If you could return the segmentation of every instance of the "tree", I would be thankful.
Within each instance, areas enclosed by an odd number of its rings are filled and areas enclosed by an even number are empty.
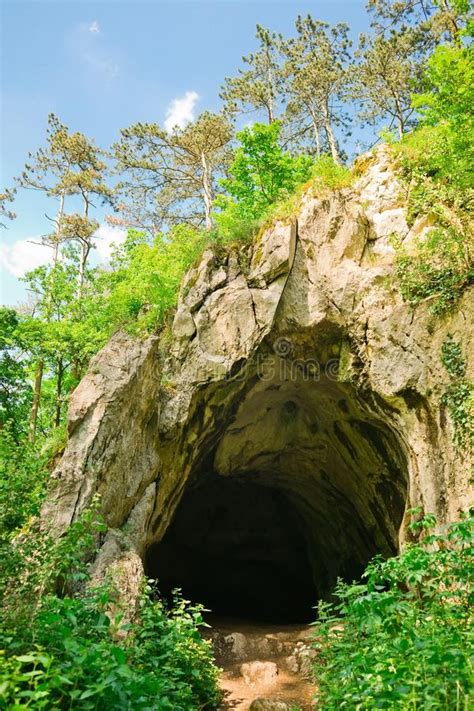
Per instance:
[[[59,205],[56,217],[50,221],[54,224],[53,231],[43,237],[43,243],[53,249],[51,266],[42,280],[41,293],[41,300],[38,306],[46,323],[54,319],[54,293],[58,285],[55,280],[60,278],[62,271],[59,267],[60,247],[72,241],[79,243],[79,268],[76,272],[77,296],[81,296],[84,284],[87,261],[92,245],[92,236],[97,227],[97,223],[90,219],[91,196],[97,195],[104,200],[110,199],[110,191],[105,184],[106,165],[100,158],[102,152],[92,142],[79,132],[71,133],[68,129],[54,114],[49,114],[45,146],[29,154],[29,159],[21,175],[17,180],[19,187],[39,190],[49,197],[59,201]],[[35,349],[37,357],[30,422],[30,441],[34,440],[35,436],[42,389],[43,377],[46,363],[42,351],[39,347]],[[66,198],[79,196],[83,202],[83,214],[66,212]]]
[[[170,134],[155,124],[138,123],[121,131],[121,140],[113,146],[118,171],[126,175],[118,187],[118,195],[129,204],[127,209],[123,201],[118,207],[124,212],[128,211],[132,224],[146,229],[154,235],[164,227],[182,222],[197,226],[204,223],[207,230],[212,228],[211,208],[217,185],[217,179],[222,173],[228,161],[228,145],[232,136],[231,124],[223,115],[205,112],[183,129],[176,128]]]
[[[166,233],[158,233],[152,238],[135,230],[130,230],[125,240],[114,252],[109,269],[97,272],[94,297],[85,299],[85,310],[88,314],[88,322],[100,333],[109,334],[113,329],[124,328],[133,332],[156,330],[157,325],[161,325],[165,317],[176,304],[181,280],[188,269],[202,250],[208,236],[204,231],[184,224],[171,227]]]
[[[381,35],[370,37],[362,34],[356,56],[359,61],[352,66],[350,94],[360,105],[360,117],[372,125],[389,117],[390,126],[396,124],[400,138],[410,125],[414,112],[411,102],[411,95],[419,84],[423,70],[423,58],[419,51],[416,35],[408,29],[400,33],[392,33],[388,38]]]
[[[229,177],[220,181],[227,194],[216,201],[216,206],[222,210],[216,217],[218,223],[231,231],[233,222],[245,221],[250,223],[264,216],[266,211],[278,200],[292,194],[298,185],[308,180],[311,174],[312,160],[307,156],[293,156],[279,146],[280,122],[276,121],[270,125],[256,124],[238,133],[237,137],[241,144],[229,169]]]
[[[240,70],[237,77],[226,77],[219,97],[224,101],[226,111],[232,115],[252,111],[263,111],[270,125],[277,117],[281,86],[280,37],[259,25],[257,25],[256,39],[260,42],[258,51],[242,58],[244,63],[250,67],[246,70]]]
[[[49,114],[45,148],[41,147],[35,154],[29,153],[29,161],[17,182],[20,187],[40,190],[48,197],[59,199],[59,206],[56,218],[52,220],[54,224],[54,231],[43,238],[44,243],[53,248],[53,265],[57,264],[61,242],[73,239],[79,243],[81,252],[81,267],[78,278],[79,290],[82,289],[84,273],[88,255],[92,246],[90,238],[94,230],[87,228],[91,203],[91,196],[95,195],[104,200],[110,200],[111,192],[105,184],[106,164],[100,159],[101,151],[80,132],[70,133],[68,129],[54,114]],[[66,196],[81,196],[83,204],[82,220],[75,217],[66,216],[65,205]],[[78,229],[74,234],[73,225]]]
[[[388,35],[403,32],[409,27],[417,31],[420,43],[424,44],[426,53],[431,52],[436,44],[446,41],[453,41],[459,44],[462,31],[469,22],[471,7],[471,0],[368,0],[367,8],[373,15],[372,25],[378,34]]]
[[[342,22],[331,28],[327,23],[313,20],[309,14],[305,19],[300,16],[296,20],[297,37],[289,40],[282,45],[286,60],[284,70],[285,86],[289,99],[287,115],[291,119],[295,114],[305,119],[309,117],[313,132],[317,156],[321,155],[321,132],[323,129],[330,152],[335,162],[340,162],[340,154],[333,126],[343,124],[343,115],[337,103],[341,101],[347,80],[346,66],[349,57],[348,52],[351,43],[348,37],[348,26]]]
[[[424,68],[436,45],[444,41],[452,41],[461,49],[461,36],[469,26],[470,0],[369,0],[368,8],[372,15],[372,36],[362,35],[357,54],[359,61],[352,69],[351,96],[361,103],[361,117],[373,124],[387,117],[397,126],[400,137],[413,124],[414,110],[411,100],[412,93],[423,91]]]
[[[16,191],[15,189],[5,189],[4,192],[0,193],[0,219],[7,218],[5,219],[12,220],[16,218],[16,214],[7,207],[7,203],[12,202],[14,198]],[[7,227],[4,223],[0,221],[0,227]]]
[[[68,132],[66,126],[53,114],[49,114],[46,136],[46,147],[40,149],[35,153],[28,153],[28,160],[22,173],[17,182],[20,187],[33,189],[41,191],[47,196],[60,200],[56,218],[51,221],[55,224],[54,232],[44,237],[43,242],[53,248],[53,265],[58,261],[60,244],[62,239],[60,225],[64,210],[66,192],[62,182],[71,168],[72,162],[68,149]]]
[[[472,109],[474,102],[474,46],[439,45],[435,50],[428,63],[424,79],[424,92],[413,96],[413,103],[421,118],[419,132],[421,136],[420,144],[425,138],[425,146],[416,159],[425,166],[428,174],[434,176],[444,184],[452,184],[459,199],[467,191],[466,205],[470,204],[474,170],[474,153],[472,139],[474,132],[474,119]],[[413,143],[418,140],[414,136]]]
[[[101,152],[94,144],[81,133],[77,132],[68,137],[68,147],[72,165],[72,169],[65,173],[56,189],[69,195],[79,195],[83,205],[83,213],[63,214],[58,223],[58,228],[64,240],[68,241],[73,240],[77,241],[80,247],[80,255],[78,275],[78,292],[80,297],[83,289],[86,267],[88,258],[93,245],[92,237],[98,226],[97,222],[90,219],[90,210],[93,196],[99,197],[104,202],[111,202],[112,192],[105,183],[105,177],[107,173],[107,165],[100,159]]]
[[[28,384],[27,369],[24,354],[24,345],[19,334],[20,317],[14,309],[0,307],[0,430],[6,426],[10,427],[14,439],[18,443],[27,421],[31,398],[31,389]]]

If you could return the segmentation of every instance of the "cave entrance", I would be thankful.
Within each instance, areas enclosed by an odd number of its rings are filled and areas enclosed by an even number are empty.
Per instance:
[[[147,559],[148,574],[158,579],[160,592],[169,598],[174,587],[181,587],[185,598],[203,603],[215,614],[271,622],[304,622],[313,619],[316,594],[306,541],[295,508],[283,491],[255,483],[247,478],[229,479],[214,477],[204,485],[185,494],[163,540],[149,549]]]
[[[298,376],[289,378],[255,378],[214,435],[206,457],[192,470],[186,489],[162,540],[149,546],[145,562],[148,575],[158,580],[160,591],[167,597],[173,588],[180,587],[186,598],[203,604],[220,615],[286,624],[314,620],[317,601],[329,597],[338,578],[350,581],[357,579],[376,552],[386,557],[396,554],[407,497],[408,479],[405,451],[396,427],[396,414],[371,392],[357,390],[353,385],[325,378],[312,382]]]

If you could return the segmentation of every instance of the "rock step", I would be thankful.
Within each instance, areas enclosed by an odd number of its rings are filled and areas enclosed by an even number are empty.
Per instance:
[[[263,659],[274,660],[278,659],[280,664],[290,672],[308,675],[315,652],[312,646],[312,629],[304,629],[295,634],[294,632],[285,632],[262,634],[246,634],[239,632],[234,632],[227,634],[214,630],[210,633],[217,663],[221,666],[228,667],[238,662],[251,662]]]

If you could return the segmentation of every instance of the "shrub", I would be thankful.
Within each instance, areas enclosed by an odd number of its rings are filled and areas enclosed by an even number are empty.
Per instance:
[[[120,627],[120,619],[110,620],[107,612],[112,592],[104,586],[81,596],[59,598],[53,595],[45,596],[34,620],[32,646],[22,645],[18,637],[3,636],[5,650],[0,673],[0,699],[4,706],[13,709],[33,708],[42,709],[61,708],[94,709],[108,711],[123,711],[127,709],[157,709],[161,711],[187,711],[217,704],[217,668],[213,665],[210,645],[199,636],[198,628],[202,623],[200,608],[190,606],[177,597],[174,609],[166,610],[161,602],[153,601],[145,588],[141,599],[140,622],[129,625],[127,637],[116,634]]]
[[[215,704],[218,698],[217,679],[218,670],[213,664],[211,646],[198,634],[202,621],[201,608],[189,605],[178,596],[170,610],[160,600],[153,600],[151,586],[144,585],[140,601],[139,618],[131,624],[122,627],[120,614],[110,618],[116,593],[111,582],[94,589],[88,586],[87,561],[92,558],[104,529],[95,504],[58,539],[53,540],[44,532],[32,526],[4,548],[5,574],[2,590],[0,646],[3,650],[0,671],[0,707],[15,709],[69,708],[105,710],[148,709],[187,711]]]
[[[238,239],[249,239],[255,234],[259,227],[271,214],[275,204],[293,194],[299,186],[311,177],[312,159],[306,155],[294,156],[283,150],[279,144],[280,125],[277,120],[269,126],[257,123],[237,134],[240,143],[229,171],[230,177],[220,181],[226,193],[215,201],[215,212],[214,217],[219,237],[223,241],[232,241]]]
[[[439,228],[431,229],[422,239],[418,240],[414,250],[407,251],[400,243],[395,243],[397,253],[395,266],[402,296],[406,301],[414,306],[428,297],[432,297],[431,312],[442,313],[455,305],[466,287],[474,282],[474,264],[471,258],[472,246],[468,237],[451,227]]]
[[[369,564],[364,575],[366,582],[357,584],[338,583],[335,592],[336,602],[320,604],[316,628],[319,663],[315,668],[319,692],[319,705],[324,709],[468,709],[472,676],[472,635],[469,627],[472,602],[472,589],[469,583],[473,575],[473,517],[467,517],[449,526],[443,534],[435,535],[429,531],[436,520],[431,515],[413,524],[412,531],[423,531],[423,539],[417,543],[406,546],[400,555],[385,561],[378,556]]]
[[[473,176],[474,153],[472,138],[474,128],[473,115],[471,109],[473,98],[473,77],[472,46],[443,45],[436,48],[429,61],[425,76],[426,92],[413,98],[413,105],[421,114],[420,126],[391,147],[399,162],[407,186],[408,198],[407,218],[410,225],[419,214],[430,215],[436,226],[417,245],[413,254],[399,248],[397,270],[403,297],[413,305],[427,297],[435,297],[431,309],[436,313],[441,313],[453,305],[474,278]]]

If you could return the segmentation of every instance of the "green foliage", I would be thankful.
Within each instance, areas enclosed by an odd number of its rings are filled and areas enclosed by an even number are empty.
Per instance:
[[[428,63],[425,81],[428,90],[413,97],[413,103],[421,115],[422,126],[429,130],[422,131],[415,141],[407,139],[407,152],[413,151],[419,164],[429,176],[434,177],[439,181],[444,180],[459,189],[472,189],[474,174],[474,151],[472,137],[474,130],[474,115],[472,108],[474,101],[474,50],[472,46],[462,47],[442,45],[436,48]]]
[[[7,708],[31,708],[130,709],[164,709],[186,711],[217,702],[217,669],[213,666],[210,645],[199,636],[198,627],[203,624],[200,607],[191,607],[177,595],[173,608],[167,609],[160,600],[153,600],[151,587],[144,585],[137,620],[124,626],[116,605],[116,595],[111,583],[105,583],[99,588],[90,587],[87,563],[95,554],[98,541],[105,531],[96,503],[68,528],[62,538],[54,539],[34,524],[3,547],[4,577],[2,581],[2,599],[0,645],[3,649],[0,676],[0,703]]]
[[[127,239],[123,245],[117,249],[109,271],[104,271],[97,274],[94,292],[83,306],[92,329],[109,334],[115,330],[124,327],[133,332],[150,332],[162,324],[165,317],[176,304],[179,286],[184,274],[201,252],[209,237],[204,231],[185,225],[180,225],[173,228],[166,234],[160,233],[151,241],[136,231],[130,231]]]
[[[33,444],[23,440],[20,446],[15,439],[11,426],[7,425],[0,431],[0,545],[26,524],[30,517],[37,515],[44,493],[49,474],[47,466],[58,447],[58,434],[48,442],[41,445],[37,442]],[[64,436],[64,430],[59,431]]]
[[[311,169],[311,159],[306,156],[294,156],[282,150],[278,142],[281,128],[279,122],[274,122],[270,125],[256,124],[240,132],[237,136],[241,144],[236,152],[234,161],[229,171],[231,178],[221,181],[229,197],[238,202],[243,212],[255,217],[259,217],[280,198],[293,192],[298,185],[309,178]]]
[[[385,561],[377,557],[369,565],[364,575],[366,582],[358,584],[338,583],[335,592],[336,602],[320,604],[316,632],[319,657],[315,670],[319,691],[319,705],[325,709],[468,709],[472,674],[470,617],[472,602],[472,590],[468,582],[473,577],[473,518],[467,518],[450,525],[444,533],[437,535],[430,533],[435,517],[415,522],[413,533],[423,531],[424,538],[417,544],[407,545],[399,556]]]
[[[454,229],[455,228],[434,228],[427,233],[424,239],[417,242],[415,249],[408,249],[396,241],[397,251],[396,270],[402,296],[408,303],[415,305],[432,296],[431,310],[435,313],[441,313],[452,307],[460,297],[464,290],[474,279],[474,266],[471,261],[469,247],[464,236]]]
[[[354,179],[354,175],[350,169],[334,161],[328,154],[315,160],[311,170],[311,178],[313,193],[317,195],[321,190],[333,190],[345,188],[350,186]]]
[[[442,346],[441,360],[450,377],[451,383],[442,395],[442,402],[447,408],[454,426],[454,432],[453,437],[455,445],[460,449],[468,449],[474,447],[474,386],[466,377],[466,362],[463,357],[460,345],[449,335]]]
[[[215,213],[215,221],[219,235],[225,242],[240,236],[251,237],[256,228],[269,214],[272,207],[279,201],[289,196],[303,183],[308,180],[311,174],[312,160],[307,156],[293,156],[281,148],[278,141],[281,128],[279,122],[275,121],[271,125],[257,124],[240,132],[237,136],[241,143],[236,152],[234,161],[229,170],[230,177],[221,181],[226,193],[215,201],[215,205],[220,211]],[[245,234],[244,225],[248,226]]]
[[[21,351],[22,343],[18,333],[18,329],[20,320],[18,314],[12,309],[1,307],[0,312],[0,428],[4,428],[8,423],[11,434],[17,442],[24,432],[24,425],[27,418],[31,400],[31,388],[28,381],[27,373],[21,358]]]
[[[108,588],[90,589],[84,596],[59,598],[51,595],[44,598],[34,620],[34,646],[19,649],[21,643],[6,637],[6,651],[0,674],[0,699],[7,708],[68,708],[105,710],[148,709],[187,711],[215,704],[218,698],[216,682],[217,670],[213,665],[210,646],[199,635],[198,628],[202,623],[201,610],[177,599],[175,608],[169,612],[160,601],[153,601],[146,590],[141,594],[140,623],[129,625],[125,639],[120,632],[120,619],[110,619],[108,608],[114,597]]]
[[[438,46],[430,60],[426,77],[427,91],[413,100],[423,116],[421,126],[392,149],[399,158],[408,189],[408,218],[411,223],[422,213],[432,218],[433,228],[407,250],[399,245],[397,267],[403,297],[414,305],[426,297],[433,297],[432,310],[439,314],[454,304],[474,278],[473,252],[474,248],[473,193],[473,175],[474,155],[472,137],[474,130],[473,115],[469,108],[474,98],[472,48],[459,46]]]

